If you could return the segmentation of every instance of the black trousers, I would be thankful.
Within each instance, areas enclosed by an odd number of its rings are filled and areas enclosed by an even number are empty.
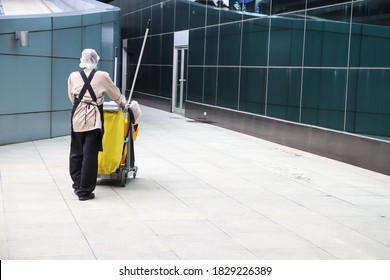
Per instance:
[[[73,187],[77,195],[85,195],[91,193],[95,190],[97,177],[98,165],[98,153],[101,147],[102,136],[100,129],[84,132],[72,132],[71,137],[71,143],[69,163],[69,167],[70,175],[73,181]]]

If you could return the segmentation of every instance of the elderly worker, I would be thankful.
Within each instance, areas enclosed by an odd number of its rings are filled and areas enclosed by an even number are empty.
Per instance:
[[[80,71],[71,73],[68,79],[68,95],[70,100],[73,105],[71,123],[71,142],[69,164],[69,170],[75,194],[82,200],[93,199],[95,196],[93,192],[96,186],[98,163],[98,152],[102,150],[102,140],[104,125],[103,109],[104,95],[106,94],[123,109],[125,108],[126,98],[122,95],[109,76],[107,72],[95,70],[100,58],[94,49],[84,49],[81,55],[80,62]]]

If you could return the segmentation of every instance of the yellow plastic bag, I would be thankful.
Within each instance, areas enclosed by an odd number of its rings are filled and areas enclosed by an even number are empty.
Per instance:
[[[133,140],[136,141],[138,135],[139,129],[139,125],[138,121],[135,121],[134,125],[133,123]]]
[[[124,132],[123,128],[124,122],[124,115],[122,111],[104,111],[104,132],[102,144],[103,144],[103,151],[99,152],[98,159],[98,174],[107,175],[113,173],[117,170],[120,165],[122,157],[122,151],[124,143]]]

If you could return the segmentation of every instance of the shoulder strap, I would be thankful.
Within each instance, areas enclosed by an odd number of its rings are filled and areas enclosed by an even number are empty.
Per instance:
[[[80,90],[79,100],[81,100],[84,96],[87,90],[88,90],[90,94],[92,99],[96,102],[97,100],[96,96],[90,83],[96,71],[93,69],[87,78],[86,73],[82,70],[79,71],[84,81],[84,85],[81,91]]]

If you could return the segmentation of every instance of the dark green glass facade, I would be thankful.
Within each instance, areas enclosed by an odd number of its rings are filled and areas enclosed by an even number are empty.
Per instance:
[[[189,30],[187,100],[219,107],[347,132],[386,138],[390,137],[390,44],[390,4],[383,0],[370,1],[308,0],[276,0],[254,1],[261,9],[253,13],[229,10],[192,1],[178,0],[159,1],[155,0],[117,0],[110,3],[121,8],[122,39],[128,39],[129,44],[128,88],[131,83],[148,18],[153,21],[135,90],[140,93],[166,98],[172,98],[173,52],[173,40],[175,31]]]

